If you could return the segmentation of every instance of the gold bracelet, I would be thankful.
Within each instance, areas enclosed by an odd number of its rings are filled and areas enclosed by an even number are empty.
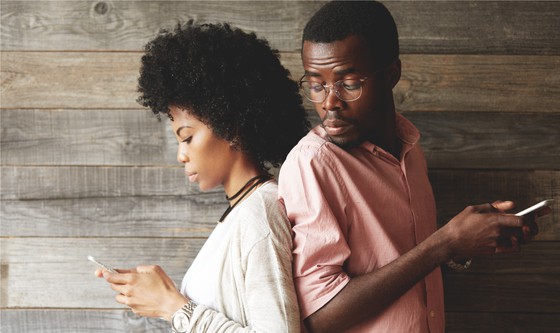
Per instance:
[[[459,264],[457,263],[453,260],[452,259],[450,260],[446,263],[448,267],[449,267],[456,271],[461,271],[465,270],[469,268],[472,262],[472,258],[470,258],[464,263],[466,264]]]

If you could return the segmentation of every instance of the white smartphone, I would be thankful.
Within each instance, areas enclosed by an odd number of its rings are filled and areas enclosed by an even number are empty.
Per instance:
[[[104,264],[97,261],[93,256],[90,255],[86,258],[90,261],[96,264],[100,267],[112,273],[118,273],[116,270]]]
[[[548,200],[544,200],[528,208],[515,214],[517,216],[522,216],[532,212],[546,206],[548,206],[555,200],[553,199],[546,199]]]

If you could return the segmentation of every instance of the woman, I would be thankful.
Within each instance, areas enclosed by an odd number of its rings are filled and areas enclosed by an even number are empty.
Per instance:
[[[277,51],[271,49],[266,41],[226,25],[196,24],[190,21],[183,27],[179,26],[173,32],[163,31],[146,46],[139,80],[140,104],[150,108],[156,115],[165,114],[171,119],[171,126],[178,142],[178,160],[185,165],[185,172],[191,182],[197,182],[202,191],[222,185],[230,205],[225,211],[184,277],[180,291],[160,266],[143,266],[114,273],[98,269],[95,275],[105,278],[118,293],[117,302],[127,305],[137,314],[150,317],[160,317],[170,321],[173,332],[299,332],[299,312],[292,280],[290,226],[283,207],[277,200],[277,185],[268,172],[269,168],[281,164],[289,151],[308,130],[308,124],[296,84],[289,79],[289,73],[279,62]]]

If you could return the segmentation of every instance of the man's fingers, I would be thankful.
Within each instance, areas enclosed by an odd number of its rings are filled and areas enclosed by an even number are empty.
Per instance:
[[[530,228],[524,228],[528,226],[523,226],[520,228],[515,228],[517,227],[512,228],[508,227],[507,228],[503,228],[500,232],[500,238],[504,238],[508,239],[512,237],[516,237],[519,241],[519,239],[524,239],[525,233],[530,230],[528,229]]]
[[[523,218],[521,217],[509,214],[495,214],[496,216],[496,221],[500,226],[507,227],[515,227],[519,228],[523,226]]]
[[[520,247],[519,241],[517,237],[513,236],[512,236],[508,239],[502,239],[499,243],[495,250],[495,254],[515,253],[519,252],[521,248]]]
[[[515,204],[511,201],[494,201],[491,205],[492,207],[501,212],[504,212],[513,209],[515,206]]]
[[[471,206],[472,209],[477,212],[482,213],[489,213],[502,212],[502,213],[508,210],[510,210],[516,205],[511,201],[494,201],[493,203],[489,203]]]
[[[553,208],[546,206],[540,209],[535,212],[537,218],[538,217],[539,217],[547,215],[551,213]]]

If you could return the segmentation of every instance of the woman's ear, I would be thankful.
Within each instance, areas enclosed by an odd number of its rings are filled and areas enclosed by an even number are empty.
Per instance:
[[[231,149],[234,150],[240,150],[240,146],[238,138],[237,137],[235,138],[229,142],[230,146]]]

